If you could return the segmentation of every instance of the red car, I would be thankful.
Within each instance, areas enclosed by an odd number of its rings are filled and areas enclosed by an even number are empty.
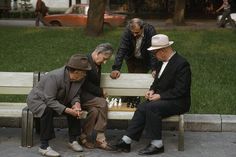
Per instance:
[[[64,14],[60,14],[50,15],[45,16],[44,19],[45,21],[53,26],[86,26],[87,22],[87,19],[88,5],[76,4],[67,9]],[[126,15],[113,14],[105,13],[104,16],[104,24],[110,26],[123,26],[125,23],[126,19]]]

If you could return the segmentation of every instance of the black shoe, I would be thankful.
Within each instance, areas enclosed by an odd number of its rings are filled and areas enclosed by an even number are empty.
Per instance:
[[[149,155],[163,153],[164,151],[164,146],[163,146],[159,148],[158,148],[155,146],[151,144],[150,144],[145,148],[143,149],[138,152],[139,155]]]
[[[130,152],[131,146],[131,144],[129,144],[125,143],[121,138],[117,143],[117,145],[116,143],[113,147],[118,151],[126,152]]]

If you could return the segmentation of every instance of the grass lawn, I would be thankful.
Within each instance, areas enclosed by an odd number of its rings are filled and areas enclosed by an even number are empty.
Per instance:
[[[176,51],[187,58],[191,65],[192,71],[192,100],[191,113],[209,113],[232,114],[236,114],[236,43],[236,30],[218,29],[213,29],[211,30],[160,30],[159,33],[163,33],[169,35],[170,39],[175,41],[173,46]],[[67,59],[74,53],[90,53],[99,43],[106,42],[110,42],[117,51],[121,34],[123,29],[119,28],[111,30],[106,30],[103,36],[96,38],[86,36],[82,29],[74,28],[34,28],[12,27],[0,27],[0,71],[49,71],[64,65]],[[114,57],[103,67],[103,72],[110,72]],[[126,72],[126,66],[123,66],[122,72]],[[3,99],[4,95],[0,97]]]

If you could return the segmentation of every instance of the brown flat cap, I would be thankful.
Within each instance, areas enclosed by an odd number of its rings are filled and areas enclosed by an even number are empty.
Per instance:
[[[76,54],[72,55],[67,63],[67,65],[65,66],[78,70],[91,70],[91,66],[88,60],[87,56],[86,56],[82,54]]]

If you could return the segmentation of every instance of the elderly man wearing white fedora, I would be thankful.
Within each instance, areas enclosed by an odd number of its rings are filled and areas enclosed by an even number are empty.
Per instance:
[[[41,144],[39,148],[39,152],[44,156],[60,156],[60,154],[52,149],[49,145],[49,140],[55,138],[53,123],[53,117],[56,115],[61,115],[63,114],[67,116],[69,132],[69,141],[68,146],[73,150],[79,152],[83,151],[82,147],[78,144],[77,139],[81,134],[80,119],[82,115],[80,101],[81,87],[85,80],[86,71],[91,70],[91,65],[88,60],[87,56],[80,54],[72,55],[66,65],[58,69],[48,72],[32,90],[29,94],[27,98],[27,105],[34,115],[40,117],[40,140]]]
[[[140,138],[145,127],[146,130],[146,137],[150,139],[150,144],[143,149],[139,151],[138,155],[149,155],[156,154],[164,152],[164,146],[162,140],[162,118],[165,118],[174,115],[182,114],[189,111],[190,106],[191,102],[190,90],[191,84],[191,73],[190,66],[187,60],[174,51],[171,46],[174,42],[169,40],[168,36],[162,34],[158,34],[152,37],[151,45],[148,49],[153,53],[158,60],[158,65],[156,71],[157,73],[154,81],[145,95],[146,101],[138,105],[138,107],[124,136],[114,145],[117,150],[125,152],[130,152],[130,149],[132,140],[138,141]]]

